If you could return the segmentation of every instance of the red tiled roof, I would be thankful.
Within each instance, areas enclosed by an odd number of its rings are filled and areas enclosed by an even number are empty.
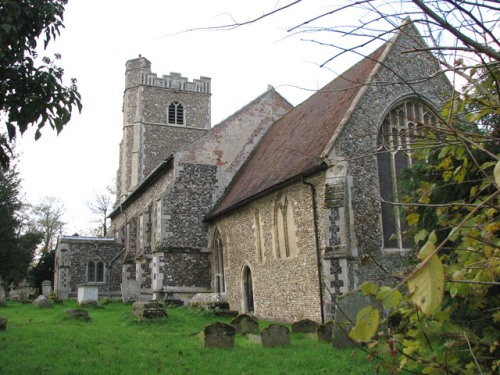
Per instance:
[[[321,156],[359,91],[367,82],[369,76],[376,66],[386,46],[385,44],[370,55],[359,62],[288,113],[272,125],[255,149],[253,153],[237,174],[221,199],[212,212],[210,218],[230,210],[240,203],[259,195],[275,186],[308,172],[321,165],[323,161]]]

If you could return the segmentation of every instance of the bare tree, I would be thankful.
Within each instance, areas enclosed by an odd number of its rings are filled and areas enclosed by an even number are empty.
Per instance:
[[[41,199],[39,203],[31,207],[30,214],[32,218],[31,224],[38,232],[42,233],[43,237],[41,245],[41,251],[46,253],[53,249],[55,245],[58,236],[62,231],[65,225],[63,219],[64,207],[61,201],[57,198],[48,196]]]
[[[103,237],[107,237],[108,225],[109,221],[108,214],[112,206],[113,200],[113,191],[110,187],[106,187],[105,192],[100,192],[94,191],[92,199],[86,202],[87,207],[89,208],[91,212],[99,217],[98,222],[100,226],[99,232],[101,233]]]

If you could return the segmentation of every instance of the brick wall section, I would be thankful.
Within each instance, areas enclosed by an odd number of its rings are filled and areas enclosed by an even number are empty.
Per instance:
[[[317,321],[321,318],[316,251],[312,210],[312,197],[310,187],[302,183],[297,183],[280,191],[286,195],[292,207],[297,241],[298,253],[296,257],[285,259],[277,259],[274,242],[276,240],[274,229],[274,207],[278,192],[266,196],[234,212],[217,219],[211,224],[211,234],[218,227],[221,231],[224,249],[225,280],[227,287],[226,293],[231,309],[242,311],[242,269],[247,264],[252,272],[256,316],[279,321],[293,321],[307,318]],[[259,263],[257,253],[255,223],[255,210],[259,210],[261,226],[263,261]],[[324,202],[324,173],[309,179],[317,188],[317,202]],[[324,221],[319,220],[320,248],[324,248]],[[322,216],[321,208],[317,215]]]

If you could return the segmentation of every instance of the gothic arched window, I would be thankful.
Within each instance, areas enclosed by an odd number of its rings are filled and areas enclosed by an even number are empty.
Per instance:
[[[217,228],[214,235],[213,243],[214,269],[215,289],[216,293],[225,293],[224,263],[224,259],[223,242],[220,232]]]
[[[87,282],[104,282],[104,264],[102,261],[98,260],[92,260],[87,263]]]
[[[174,101],[169,104],[167,112],[168,122],[169,124],[180,125],[184,125],[185,122],[184,119],[185,114],[184,107],[180,102],[176,101]]]
[[[414,100],[408,100],[394,107],[384,119],[378,134],[377,151],[377,158],[380,194],[382,201],[383,244],[385,249],[402,249],[410,247],[410,243],[404,239],[405,222],[401,219],[401,215],[398,206],[398,177],[403,170],[411,166],[412,162],[411,147],[421,132],[420,127],[436,124],[436,118],[429,109],[421,103]]]

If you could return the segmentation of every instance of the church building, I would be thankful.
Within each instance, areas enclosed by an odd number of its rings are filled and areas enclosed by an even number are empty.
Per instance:
[[[410,144],[423,126],[433,126],[452,88],[413,24],[408,20],[394,37],[295,108],[272,87],[216,126],[210,127],[211,80],[204,77],[191,81],[175,73],[159,77],[151,71],[151,62],[142,56],[126,63],[123,115],[123,137],[120,147],[120,163],[117,176],[117,201],[110,217],[116,242],[124,246],[122,265],[122,287],[128,283],[137,283],[142,299],[166,296],[188,302],[196,293],[213,294],[220,300],[228,302],[231,309],[278,321],[294,321],[306,318],[318,321],[332,319],[336,297],[354,290],[367,280],[387,282],[404,264],[405,255],[411,247],[403,235],[405,226],[397,207],[397,180],[399,173],[412,163]]]

